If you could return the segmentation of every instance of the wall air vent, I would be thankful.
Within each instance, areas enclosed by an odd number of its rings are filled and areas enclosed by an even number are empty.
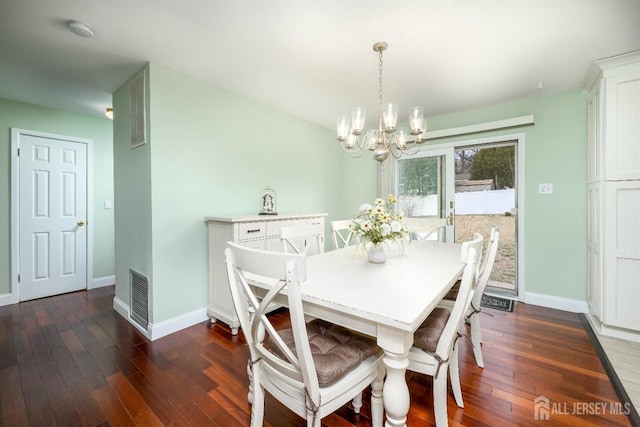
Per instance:
[[[146,330],[149,320],[148,316],[149,310],[148,304],[149,300],[148,278],[130,269],[130,318]]]
[[[129,86],[130,114],[130,126],[131,142],[130,147],[133,149],[142,145],[146,144],[146,110],[145,105],[146,101],[145,90],[145,74],[144,72],[132,80]]]

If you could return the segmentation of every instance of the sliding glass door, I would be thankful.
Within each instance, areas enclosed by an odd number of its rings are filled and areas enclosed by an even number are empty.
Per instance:
[[[416,155],[404,157],[396,161],[393,187],[399,201],[399,208],[407,217],[406,223],[414,232],[414,238],[425,236],[431,240],[437,239],[439,235],[431,233],[435,228],[444,227],[444,241],[459,243],[472,238],[474,232],[479,232],[488,238],[490,227],[496,224],[500,229],[499,249],[487,290],[497,293],[517,295],[518,236],[517,183],[517,144],[515,140],[475,145],[462,145],[430,149],[426,148]]]

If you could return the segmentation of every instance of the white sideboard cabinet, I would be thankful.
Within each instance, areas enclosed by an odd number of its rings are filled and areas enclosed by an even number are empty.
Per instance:
[[[590,318],[601,334],[640,341],[640,188],[640,51],[626,54],[594,62],[587,75],[584,87],[589,90],[588,107],[588,157],[587,178],[588,206],[587,277],[588,281],[587,296]]]
[[[235,312],[228,283],[224,253],[227,241],[233,241],[248,247],[279,252],[284,250],[283,242],[280,238],[280,229],[287,226],[308,225],[321,225],[324,229],[324,221],[327,213],[319,214],[263,215],[232,217],[204,217],[208,230],[208,304],[207,313],[212,323],[219,320],[229,325],[234,335],[238,333],[239,321]]]

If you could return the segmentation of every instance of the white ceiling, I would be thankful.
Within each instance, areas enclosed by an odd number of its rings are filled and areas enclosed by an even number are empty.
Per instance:
[[[629,0],[183,0],[0,0],[0,97],[102,117],[106,107],[111,105],[111,93],[147,62],[159,64],[333,129],[337,115],[350,113],[351,106],[364,105],[372,116],[377,111],[378,57],[372,49],[373,42],[386,41],[390,46],[384,54],[384,99],[399,103],[401,114],[413,105],[424,105],[427,117],[501,102],[580,88],[591,61],[640,49],[640,0]],[[77,37],[66,28],[67,20],[84,20],[96,31],[91,39]]]

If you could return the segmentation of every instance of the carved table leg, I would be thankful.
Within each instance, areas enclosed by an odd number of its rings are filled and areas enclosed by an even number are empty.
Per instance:
[[[386,351],[383,359],[386,369],[386,377],[383,390],[383,396],[384,406],[386,413],[385,427],[401,427],[406,426],[407,415],[410,407],[410,399],[408,387],[405,378],[405,373],[409,363],[407,357],[409,353],[399,354],[394,354]]]
[[[378,325],[377,330],[377,343],[384,351],[383,361],[386,369],[386,377],[383,389],[383,396],[384,408],[386,412],[386,418],[385,427],[405,427],[410,405],[409,389],[405,377],[406,370],[409,365],[408,357],[409,351],[413,344],[413,332],[407,331],[400,331],[396,329]]]

